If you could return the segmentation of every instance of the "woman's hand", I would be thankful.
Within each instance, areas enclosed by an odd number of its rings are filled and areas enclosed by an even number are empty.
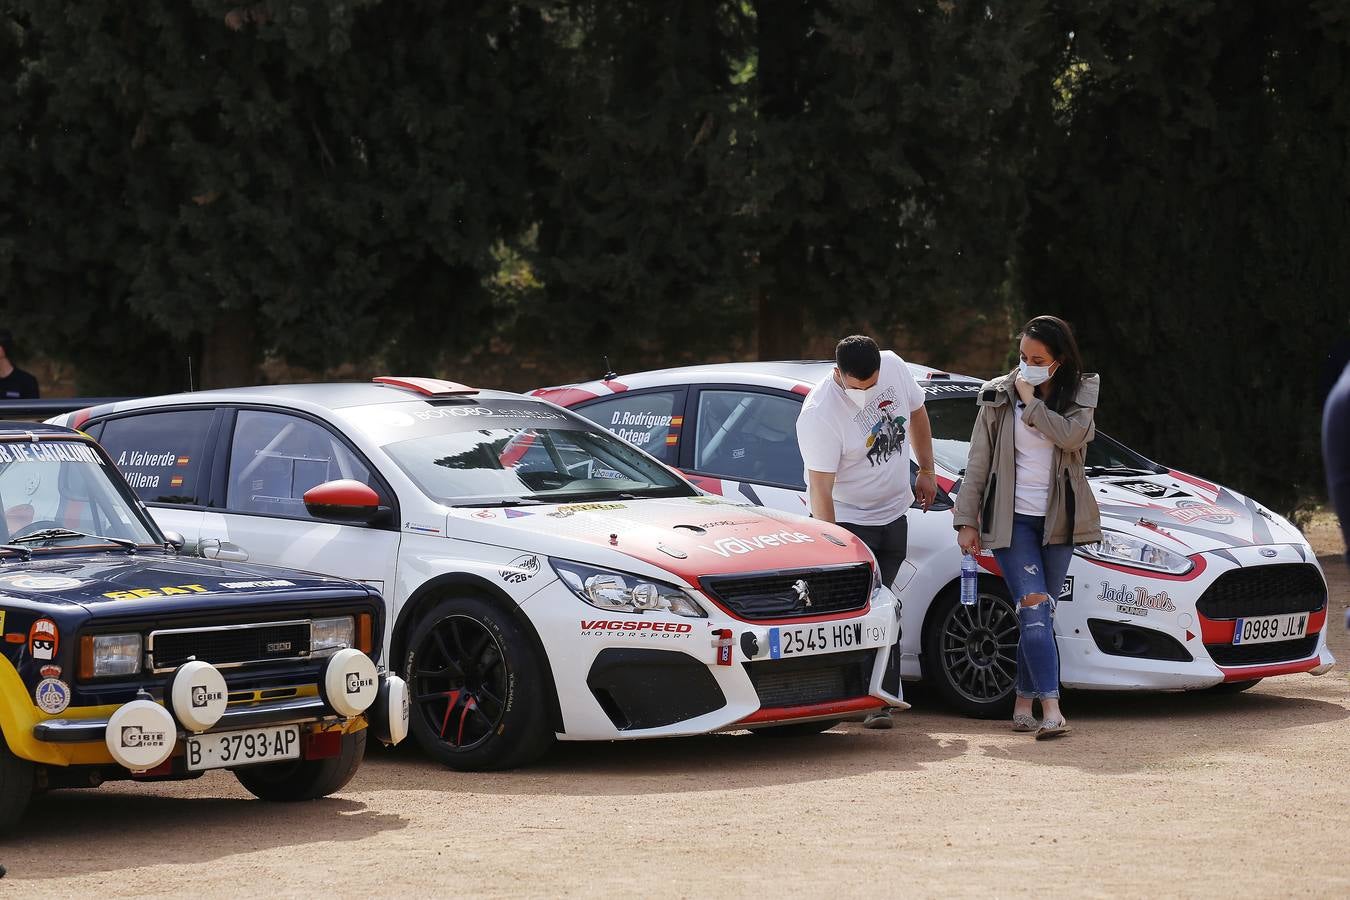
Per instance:
[[[968,526],[962,526],[958,531],[957,538],[959,546],[963,553],[975,555],[979,553],[981,549],[978,532],[974,527]]]
[[[1021,400],[1025,404],[1029,404],[1035,397],[1035,387],[1028,382],[1019,374],[1015,380],[1015,389]]]

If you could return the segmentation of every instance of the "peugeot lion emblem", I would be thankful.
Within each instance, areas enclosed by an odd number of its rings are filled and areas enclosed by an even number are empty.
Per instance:
[[[808,583],[803,579],[799,579],[791,586],[797,595],[798,601],[807,608],[812,606]]]

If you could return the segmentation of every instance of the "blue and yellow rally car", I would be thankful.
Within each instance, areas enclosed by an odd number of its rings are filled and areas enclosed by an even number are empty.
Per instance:
[[[375,590],[357,583],[284,569],[179,557],[180,537],[162,534],[101,448],[80,432],[49,425],[0,422],[0,830],[16,824],[34,795],[52,788],[92,787],[113,779],[164,780],[193,778],[211,769],[231,769],[244,787],[262,799],[285,801],[322,797],[343,787],[359,767],[369,733],[388,744],[406,736],[408,713],[405,683],[377,667],[385,606]]]

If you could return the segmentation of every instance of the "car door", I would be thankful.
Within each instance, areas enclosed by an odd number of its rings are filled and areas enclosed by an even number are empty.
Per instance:
[[[395,497],[362,456],[342,436],[323,422],[288,411],[257,408],[229,409],[225,424],[228,436],[226,458],[222,467],[221,501],[204,513],[197,549],[201,556],[285,566],[363,581],[383,591],[394,584],[400,538]],[[310,487],[337,479],[350,479],[369,484],[392,512],[376,524],[349,524],[314,518],[305,507],[302,497]]]
[[[145,504],[162,530],[176,532],[183,537],[189,549],[197,545],[205,510],[210,502],[210,474],[221,424],[221,413],[212,407],[140,410],[104,420],[86,429],[106,450],[141,501]]]
[[[690,428],[680,450],[680,466],[697,485],[714,493],[737,497],[764,506],[797,514],[807,514],[803,465],[796,437],[796,422],[801,410],[801,397],[788,391],[732,385],[696,387],[690,403]]]

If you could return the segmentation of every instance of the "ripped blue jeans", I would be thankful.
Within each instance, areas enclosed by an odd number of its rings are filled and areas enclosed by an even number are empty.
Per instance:
[[[1053,626],[1054,605],[1060,594],[1074,549],[1072,544],[1043,545],[1044,517],[1015,514],[1010,547],[992,550],[1016,606],[1020,632],[1017,654],[1016,692],[1019,697],[1037,699],[1057,699],[1059,695],[1059,661]],[[1047,595],[1051,599],[1033,606],[1022,605],[1021,599],[1036,593]]]

